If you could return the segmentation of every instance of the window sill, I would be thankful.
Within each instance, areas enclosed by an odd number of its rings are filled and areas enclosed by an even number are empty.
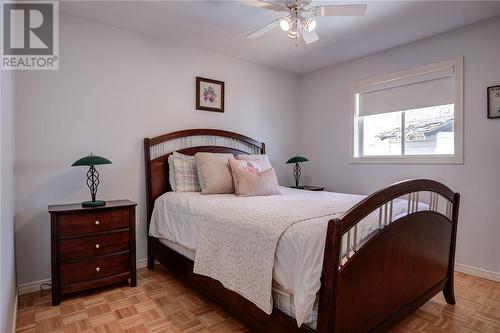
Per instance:
[[[417,156],[406,156],[402,157],[396,156],[375,156],[355,157],[351,157],[350,164],[453,164],[460,165],[464,164],[463,160],[463,156],[435,155],[421,155]]]

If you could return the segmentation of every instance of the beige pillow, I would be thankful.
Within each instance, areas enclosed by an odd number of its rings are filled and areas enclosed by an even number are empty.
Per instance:
[[[252,161],[229,159],[230,166],[232,171],[235,186],[236,190],[235,194],[238,196],[264,196],[281,194],[280,188],[277,179],[274,169],[272,168],[261,171],[256,163]]]
[[[267,155],[266,154],[252,155],[241,154],[236,157],[236,159],[241,160],[251,161],[259,165],[261,171],[266,170],[272,168],[272,166]]]
[[[200,152],[195,154],[198,176],[202,194],[221,194],[234,193],[234,187],[229,165],[228,159],[235,157],[231,154],[211,153]]]

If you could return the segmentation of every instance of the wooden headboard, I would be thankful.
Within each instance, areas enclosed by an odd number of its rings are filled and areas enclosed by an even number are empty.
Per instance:
[[[162,194],[171,190],[169,179],[168,156],[175,151],[183,154],[192,156],[198,152],[230,153],[237,154],[265,154],[265,144],[256,140],[240,134],[223,130],[209,129],[188,129],[174,132],[151,138],[145,138],[144,141],[146,184],[148,227],[154,205],[154,201]]]

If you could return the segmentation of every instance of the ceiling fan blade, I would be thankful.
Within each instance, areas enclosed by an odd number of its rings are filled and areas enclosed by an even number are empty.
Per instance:
[[[249,6],[260,8],[263,8],[279,12],[288,11],[288,10],[285,5],[270,2],[261,0],[244,0],[246,1],[241,1],[241,3]]]
[[[279,19],[276,20],[263,26],[246,36],[247,39],[255,39],[269,32],[273,29],[279,25]]]
[[[303,39],[306,44],[310,44],[315,42],[319,40],[319,38],[318,34],[314,31],[309,32],[305,31],[303,31],[302,35]]]
[[[365,14],[367,9],[367,4],[355,4],[353,5],[331,5],[317,6],[317,15],[320,16],[361,16]]]

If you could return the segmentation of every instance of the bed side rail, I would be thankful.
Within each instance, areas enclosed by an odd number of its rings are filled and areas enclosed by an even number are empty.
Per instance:
[[[339,318],[339,314],[349,313],[348,307],[357,302],[345,302],[346,288],[338,295],[338,289],[345,285],[347,276],[354,281],[366,281],[358,287],[378,288],[369,284],[375,281],[384,284],[384,279],[391,279],[395,275],[408,274],[403,267],[400,272],[394,267],[382,269],[374,268],[373,263],[386,265],[390,257],[401,258],[401,242],[427,242],[425,237],[433,239],[428,241],[428,249],[412,249],[409,245],[403,252],[408,257],[403,260],[424,265],[429,265],[429,269],[435,269],[437,265],[424,258],[433,256],[432,251],[437,252],[435,256],[441,264],[435,276],[422,278],[422,285],[428,284],[445,274],[444,293],[448,303],[454,304],[453,289],[453,279],[456,233],[460,195],[439,182],[425,179],[403,181],[389,186],[370,195],[339,217],[329,222],[326,242],[321,285],[317,332],[333,332],[345,325],[336,325],[336,320],[345,324],[346,318]],[[408,299],[401,307],[412,304],[417,306],[417,299]],[[396,321],[396,317],[386,319],[386,326]],[[399,239],[399,245],[392,243],[392,239]],[[377,295],[367,290],[364,295]],[[376,274],[378,278],[366,278],[370,275]],[[419,289],[413,285],[408,285],[409,289]],[[436,237],[440,237],[443,241],[435,241]],[[375,258],[380,255],[386,259]],[[367,316],[371,309],[367,308]],[[425,296],[418,301],[424,301]],[[339,312],[337,307],[343,307]],[[394,304],[389,305],[394,308]]]

